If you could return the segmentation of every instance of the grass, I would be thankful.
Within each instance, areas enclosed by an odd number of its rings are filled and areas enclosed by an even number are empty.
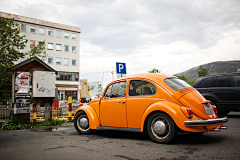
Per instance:
[[[0,124],[0,131],[3,130],[18,130],[31,128],[43,126],[50,126],[57,125],[61,125],[65,123],[72,123],[71,121],[63,120],[52,120],[49,122],[44,121],[40,122],[28,122],[24,124],[20,124],[17,118],[13,117],[5,121],[5,123]]]

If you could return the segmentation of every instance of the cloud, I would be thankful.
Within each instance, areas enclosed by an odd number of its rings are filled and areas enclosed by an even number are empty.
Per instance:
[[[199,0],[188,1],[162,0],[163,1],[155,0],[103,0],[86,0],[54,1],[38,0],[33,1],[25,0],[19,1],[13,0],[8,1],[2,1],[0,7],[1,11],[44,20],[80,27],[82,31],[80,41],[80,55],[81,77],[85,78],[89,77],[89,80],[102,80],[106,83],[111,81],[111,75],[105,74],[104,78],[97,74],[89,75],[84,73],[93,72],[100,72],[114,69],[117,62],[125,62],[127,66],[127,74],[144,73],[154,68],[160,69],[162,73],[171,74],[175,74],[203,64],[215,61],[223,61],[231,59],[240,60],[240,7],[240,1],[236,0],[226,1],[221,0],[217,1]]]

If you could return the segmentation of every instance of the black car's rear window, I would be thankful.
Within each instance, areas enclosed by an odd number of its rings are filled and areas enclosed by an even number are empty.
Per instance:
[[[213,78],[206,78],[204,79],[200,82],[200,83],[197,88],[207,88],[212,79]]]
[[[182,80],[177,78],[168,78],[164,80],[166,84],[172,88],[173,90],[178,91],[176,90],[181,90],[187,88],[191,88],[193,87],[189,85],[189,84]]]

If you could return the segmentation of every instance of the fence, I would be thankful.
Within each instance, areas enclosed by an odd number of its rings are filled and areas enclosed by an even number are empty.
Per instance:
[[[12,109],[1,108],[0,111],[0,119],[9,119],[11,117],[12,113]]]

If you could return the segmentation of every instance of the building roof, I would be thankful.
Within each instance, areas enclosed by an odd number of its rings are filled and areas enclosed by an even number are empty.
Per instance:
[[[28,59],[15,65],[8,69],[10,71],[16,70],[28,72],[33,69],[36,68],[44,68],[48,71],[52,71],[56,73],[54,74],[57,74],[57,71],[55,70],[47,64],[38,58],[39,57],[34,56],[34,57]]]
[[[82,84],[82,83],[87,81],[87,79],[80,79],[80,84]]]
[[[15,21],[23,22],[27,23],[36,24],[49,27],[57,28],[65,30],[72,31],[76,32],[81,33],[81,29],[79,27],[75,27],[62,24],[46,21],[32,18],[31,18],[18,15],[10,14],[11,13],[0,12],[0,16],[2,17],[9,18],[14,18]]]

